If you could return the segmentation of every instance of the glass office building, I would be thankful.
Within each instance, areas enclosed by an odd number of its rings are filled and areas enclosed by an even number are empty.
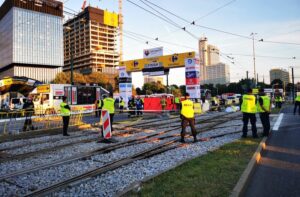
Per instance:
[[[41,2],[37,4],[33,1],[19,0],[6,0],[0,8],[0,78],[7,76],[24,76],[45,82],[49,82],[54,79],[56,74],[62,70],[63,62],[63,28],[62,7],[62,3],[50,0]]]

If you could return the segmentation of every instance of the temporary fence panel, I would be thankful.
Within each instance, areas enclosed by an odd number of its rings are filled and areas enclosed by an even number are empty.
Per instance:
[[[154,111],[158,111],[158,112],[162,110],[161,99],[162,98],[155,97],[153,98],[145,98],[144,101],[144,110]],[[173,103],[173,99],[172,98],[168,98],[166,99],[167,103],[165,110],[174,110],[176,109],[176,105]]]

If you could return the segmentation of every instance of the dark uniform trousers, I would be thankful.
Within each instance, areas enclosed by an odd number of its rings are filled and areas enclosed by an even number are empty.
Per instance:
[[[111,131],[113,131],[113,126],[112,128],[114,117],[114,112],[113,114],[109,114],[110,118],[110,121]]]
[[[245,137],[247,136],[248,128],[248,123],[250,118],[250,121],[252,129],[252,135],[253,137],[257,137],[256,119],[256,114],[254,113],[247,113],[243,112],[243,136]]]
[[[259,113],[260,118],[263,126],[263,134],[264,136],[268,136],[269,134],[270,128],[270,124],[269,113],[265,112],[263,113]]]
[[[196,138],[197,132],[196,134],[195,123],[195,119],[193,118],[187,118],[181,115],[181,119],[182,119],[181,123],[182,129],[181,134],[181,138],[185,138],[184,137],[186,133],[186,128],[189,124],[192,132],[193,137]]]
[[[71,116],[62,116],[63,118],[63,135],[67,135],[68,128],[70,117]]]
[[[298,105],[298,113],[300,116],[300,101],[295,101],[294,110],[294,115],[296,113],[297,107]]]

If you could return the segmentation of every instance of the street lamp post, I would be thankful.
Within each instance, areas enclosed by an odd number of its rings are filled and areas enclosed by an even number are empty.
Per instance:
[[[253,59],[254,73],[254,81],[255,85],[257,85],[256,81],[257,83],[256,76],[256,72],[255,57],[255,51],[254,40],[254,36],[258,34],[257,33],[253,33],[253,32],[249,35],[252,36],[253,46]]]

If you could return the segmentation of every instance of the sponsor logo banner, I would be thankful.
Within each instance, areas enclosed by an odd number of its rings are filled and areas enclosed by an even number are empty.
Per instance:
[[[158,48],[144,49],[143,53],[143,57],[146,58],[150,58],[159,56],[163,56],[163,47],[156,47]]]

